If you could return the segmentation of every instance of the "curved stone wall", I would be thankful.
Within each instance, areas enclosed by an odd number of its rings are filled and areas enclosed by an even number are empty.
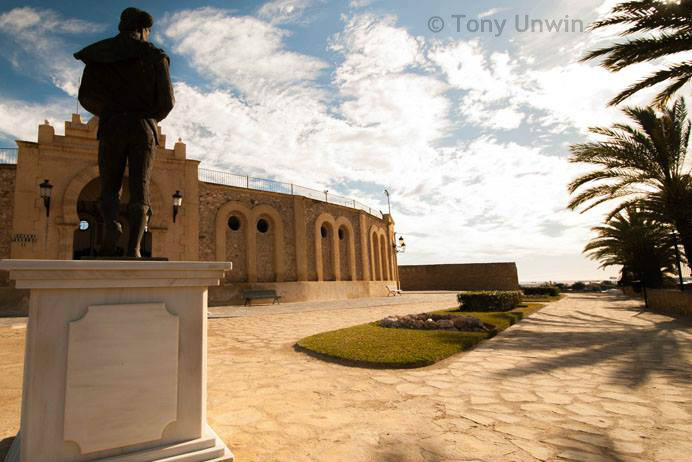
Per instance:
[[[255,288],[259,286],[270,287],[269,283],[335,282],[384,281],[395,281],[396,255],[391,250],[394,228],[390,216],[380,219],[361,211],[299,196],[200,182],[199,187],[199,255],[201,260],[234,261],[234,268],[223,283]],[[242,294],[238,290],[212,289],[214,303],[230,302],[237,303]],[[287,293],[303,294],[320,292],[311,285],[305,285],[311,289],[286,289]],[[339,284],[345,297],[351,293],[360,293],[367,289],[346,289],[344,284]],[[380,284],[386,296],[385,284]],[[384,270],[371,270],[373,266]]]

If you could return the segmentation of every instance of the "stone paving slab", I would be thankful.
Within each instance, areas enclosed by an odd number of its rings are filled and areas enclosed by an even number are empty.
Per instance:
[[[426,368],[411,370],[376,370],[346,367],[321,361],[292,350],[295,341],[307,335],[379,319],[387,315],[420,312],[449,305],[447,301],[268,314],[209,320],[209,422],[242,461],[569,461],[688,461],[692,452],[692,326],[664,316],[645,314],[637,316],[640,302],[604,295],[569,295],[475,349]],[[18,426],[24,330],[0,327],[0,437],[15,434]]]

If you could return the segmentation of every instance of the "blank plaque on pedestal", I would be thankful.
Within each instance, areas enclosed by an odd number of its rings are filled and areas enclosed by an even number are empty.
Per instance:
[[[133,445],[160,439],[166,426],[177,419],[178,345],[178,317],[168,312],[163,303],[135,304],[90,306],[84,318],[69,323],[64,428],[65,440],[75,442],[83,453]],[[93,432],[94,425],[108,431]]]

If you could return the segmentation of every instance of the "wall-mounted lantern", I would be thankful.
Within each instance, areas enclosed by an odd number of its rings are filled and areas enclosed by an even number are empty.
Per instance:
[[[178,189],[175,194],[172,196],[173,200],[173,221],[175,224],[179,210],[182,205],[182,200],[183,196]]]
[[[49,217],[50,211],[51,194],[53,186],[47,178],[39,185],[40,189],[40,195],[43,200],[46,211],[46,217]]]
[[[396,242],[393,243],[394,252],[398,253],[405,253],[406,249],[406,244],[402,235],[398,240],[398,246]]]

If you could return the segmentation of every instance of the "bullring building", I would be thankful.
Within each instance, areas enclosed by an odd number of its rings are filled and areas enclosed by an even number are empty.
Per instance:
[[[232,261],[233,267],[220,287],[210,288],[210,303],[221,304],[241,302],[244,289],[274,289],[287,301],[351,298],[388,294],[386,286],[397,286],[398,274],[392,217],[352,200],[298,186],[199,168],[199,161],[186,158],[186,146],[179,139],[170,150],[165,148],[165,136],[160,133],[161,145],[157,149],[151,184],[151,213],[144,242],[144,255],[167,258],[173,261]],[[97,117],[85,123],[74,113],[71,121],[65,122],[64,135],[58,135],[48,121],[38,126],[38,141],[17,141],[18,149],[5,149],[0,152],[0,258],[27,259],[75,259],[95,255],[100,245],[102,223],[97,208],[99,191]],[[126,178],[121,193],[120,220],[124,228],[122,249],[127,237],[127,182]],[[9,291],[7,274],[2,274],[0,282]]]

